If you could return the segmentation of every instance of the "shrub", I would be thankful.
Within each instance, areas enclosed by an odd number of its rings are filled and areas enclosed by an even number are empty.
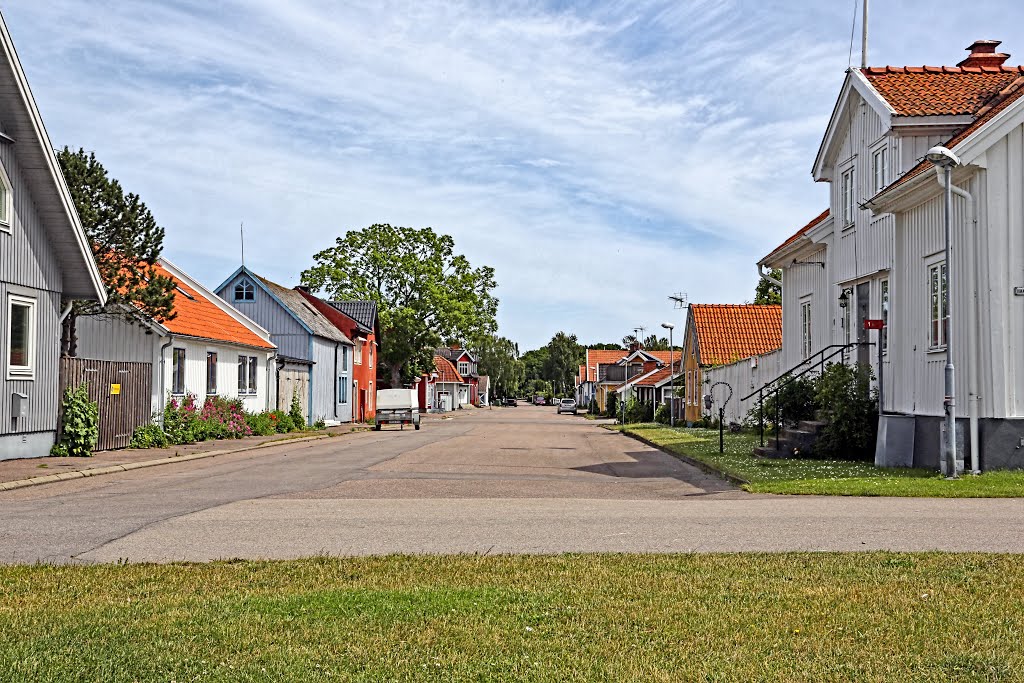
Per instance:
[[[98,404],[89,400],[87,386],[83,383],[77,387],[66,389],[63,394],[62,407],[61,440],[51,451],[52,455],[80,457],[89,457],[98,440]]]
[[[651,422],[653,419],[653,407],[651,403],[645,402],[641,402],[635,399],[631,399],[626,403],[624,419],[626,423],[638,423]]]
[[[271,435],[277,433],[277,427],[273,418],[273,413],[267,412],[253,413],[246,415],[246,422],[252,434],[262,436]]]
[[[304,429],[306,426],[306,421],[303,415],[300,400],[297,392],[293,391],[289,412],[290,417],[295,429]]]
[[[195,395],[188,394],[180,398],[170,397],[165,406],[163,417],[163,430],[171,444],[180,445],[205,440],[206,436],[206,430],[201,418]]]
[[[606,412],[608,417],[614,418],[618,418],[618,399],[617,394],[613,392],[608,392],[607,399]]]
[[[319,417],[313,425],[313,429],[318,431],[322,431],[328,429],[324,417]]]
[[[270,419],[275,428],[278,433],[286,433],[291,431],[295,428],[293,423],[289,414],[281,410],[274,410],[269,413]]]
[[[136,449],[161,448],[166,447],[170,444],[167,436],[159,424],[151,423],[136,428],[133,434],[129,447]]]
[[[667,404],[661,403],[663,404],[659,404],[654,414],[654,421],[661,424],[670,424],[670,418],[669,409]]]
[[[588,409],[588,413],[592,415],[597,415],[599,412],[598,408],[598,404],[596,398],[592,398],[589,404]]]
[[[871,390],[872,372],[870,366],[863,365],[851,366],[837,363],[828,365],[817,381],[816,398],[827,424],[822,430],[815,447],[815,456],[836,459],[872,461],[874,456],[878,418],[877,409],[877,392]]]
[[[793,425],[802,420],[813,420],[819,407],[817,392],[819,378],[807,375],[791,381],[780,389],[778,393],[768,396],[764,402],[764,418],[766,426],[774,425],[776,413],[776,406],[778,406],[782,426]],[[748,412],[746,419],[747,424],[754,427],[759,426],[759,411],[756,403]]]
[[[246,412],[240,399],[230,399],[219,396],[210,396],[205,401],[200,416],[206,427],[206,438],[224,439],[229,438],[240,438],[251,435],[252,431],[247,422]]]

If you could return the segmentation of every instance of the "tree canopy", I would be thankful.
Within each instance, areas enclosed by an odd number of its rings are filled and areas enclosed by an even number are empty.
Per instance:
[[[314,266],[301,274],[303,284],[332,298],[372,300],[377,304],[383,341],[379,359],[390,375],[392,387],[429,367],[433,351],[440,344],[478,339],[495,332],[498,300],[491,294],[496,285],[493,268],[485,266],[473,268],[465,256],[455,253],[454,239],[431,229],[374,224],[364,229],[351,231],[336,239],[335,245],[314,255]]]
[[[579,373],[579,365],[584,364],[585,350],[579,343],[575,334],[568,334],[560,331],[554,335],[547,345],[548,353],[543,368],[544,378],[550,381],[555,392],[562,393],[568,393],[574,386],[574,377]]]
[[[780,286],[768,281],[767,279],[761,278],[758,282],[755,292],[754,304],[772,304],[781,305],[782,301],[782,289]],[[779,281],[782,281],[782,271],[779,269],[774,269],[770,271],[770,276]]]
[[[491,384],[491,391],[494,396],[503,397],[515,396],[521,390],[525,377],[525,364],[520,360],[518,346],[509,339],[492,334],[484,336],[473,345],[477,357],[480,374],[489,376]]]
[[[65,323],[62,338],[62,354],[76,355],[75,321],[78,316],[103,314],[118,316],[136,322],[152,319],[161,322],[174,318],[175,282],[155,271],[154,265],[162,251],[165,233],[137,194],[125,193],[119,182],[111,177],[93,153],[86,153],[82,148],[75,152],[66,147],[56,154],[107,291],[107,303],[101,307],[96,302],[76,301]]]

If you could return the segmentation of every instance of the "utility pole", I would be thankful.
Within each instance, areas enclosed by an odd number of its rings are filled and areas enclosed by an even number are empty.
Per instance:
[[[869,7],[869,0],[862,0],[863,13],[862,20],[862,61],[861,65],[865,70],[868,66],[868,29]]]

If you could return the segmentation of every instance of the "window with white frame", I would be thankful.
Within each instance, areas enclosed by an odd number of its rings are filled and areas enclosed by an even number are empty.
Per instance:
[[[349,401],[349,380],[347,376],[340,376],[338,379],[338,403],[343,404],[347,404]]]
[[[362,365],[363,342],[359,339],[354,340],[353,363],[356,365]]]
[[[184,348],[174,348],[172,351],[172,377],[171,388],[172,394],[180,395],[185,393],[185,373],[186,351]]]
[[[368,349],[367,353],[368,357],[368,363],[370,368],[372,369],[374,364],[374,353],[375,343],[369,342],[367,344]]]
[[[11,183],[4,168],[0,164],[0,230],[10,233],[13,217],[13,195]]]
[[[257,357],[240,355],[238,358],[238,393],[241,395],[251,395],[257,393],[257,388],[258,366]]]
[[[12,295],[8,297],[7,314],[8,318],[7,333],[7,362],[8,378],[14,380],[33,380],[35,376],[36,354],[36,300],[28,297]]]
[[[929,350],[939,350],[946,347],[948,336],[948,307],[947,270],[945,262],[937,262],[928,267],[929,307]]]
[[[236,284],[234,291],[234,301],[254,301],[254,294],[255,290],[254,285],[249,279],[244,278]]]
[[[851,323],[853,304],[853,296],[849,296],[844,307],[842,308],[843,314],[842,322],[843,328],[843,339],[845,344],[851,344]],[[848,292],[852,290],[845,290]]]
[[[349,346],[342,346],[341,349],[342,353],[341,364],[341,370],[346,373],[349,369]]]
[[[851,167],[842,172],[840,180],[840,207],[843,226],[851,226],[854,222],[855,211],[854,198],[854,168]]]
[[[217,395],[217,353],[213,351],[207,351],[206,379],[206,391],[207,395]]]
[[[809,358],[812,352],[812,305],[810,300],[801,301],[801,349],[803,358]]]
[[[460,375],[465,375],[469,374],[470,370],[470,363],[465,361],[460,361],[458,364],[458,371]]]
[[[872,153],[872,169],[873,193],[877,193],[886,187],[888,174],[888,152],[887,147],[883,146]]]
[[[883,322],[883,327],[881,331],[881,340],[883,353],[888,352],[888,336],[889,316],[890,296],[888,279],[883,279],[880,283],[880,292],[881,318]]]

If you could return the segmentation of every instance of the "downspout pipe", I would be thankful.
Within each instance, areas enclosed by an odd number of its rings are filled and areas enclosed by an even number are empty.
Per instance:
[[[165,368],[166,364],[165,351],[173,345],[174,339],[173,335],[170,335],[165,343],[161,346],[159,351],[160,357],[160,397],[159,402],[160,408],[159,415],[160,413],[161,428],[163,425],[163,417],[165,412],[167,395],[166,388],[166,372]]]
[[[763,264],[758,263],[757,267],[757,271],[760,278],[767,281],[773,285],[777,286],[781,288],[784,284],[781,281],[773,277],[769,272],[765,272]]]
[[[969,264],[971,270],[968,318],[968,342],[969,348],[967,353],[968,371],[968,402],[971,469],[973,474],[980,474],[979,431],[978,356],[978,284],[979,270],[977,261],[978,251],[976,240],[970,239],[965,241],[970,245],[971,253]],[[975,208],[975,198],[970,192],[950,183],[949,188],[951,193],[965,200],[967,212],[967,222],[973,236],[977,227],[977,220]],[[946,190],[945,174],[942,169],[936,168],[939,186]]]
[[[62,324],[71,312],[72,308],[72,303],[68,303],[64,309],[61,312],[59,319],[59,324]]]

